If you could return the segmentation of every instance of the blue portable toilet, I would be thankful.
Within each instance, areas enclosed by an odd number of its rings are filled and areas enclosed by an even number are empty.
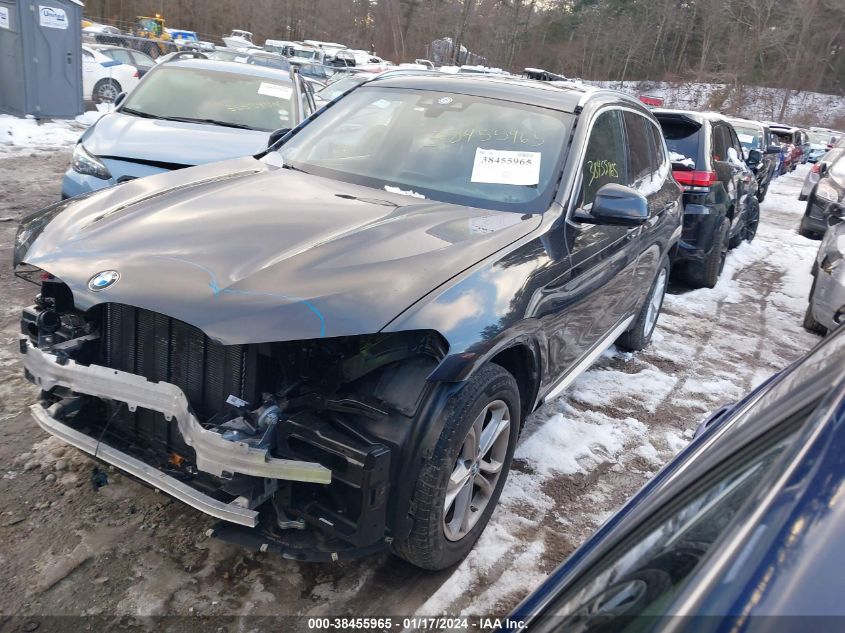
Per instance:
[[[63,118],[75,117],[83,112],[81,50],[81,20],[83,3],[79,0],[0,0],[0,111],[20,116],[29,114],[38,117]]]

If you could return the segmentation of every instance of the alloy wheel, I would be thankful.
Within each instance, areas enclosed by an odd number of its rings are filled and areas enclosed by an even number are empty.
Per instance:
[[[100,103],[113,103],[118,96],[118,92],[115,86],[112,82],[105,82],[99,86],[97,93]]]
[[[503,468],[508,449],[511,421],[510,411],[506,403],[500,399],[487,404],[475,419],[463,441],[453,470],[448,481],[445,498],[443,527],[446,538],[451,541],[459,541],[470,532],[483,514],[494,493]]]

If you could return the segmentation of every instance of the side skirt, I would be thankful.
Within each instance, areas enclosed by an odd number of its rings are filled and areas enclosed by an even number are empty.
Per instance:
[[[560,377],[557,382],[543,397],[538,399],[535,409],[543,403],[555,398],[571,385],[578,376],[588,369],[603,352],[610,347],[619,336],[626,331],[634,320],[634,316],[629,316],[617,324],[605,337],[600,340],[567,372]]]

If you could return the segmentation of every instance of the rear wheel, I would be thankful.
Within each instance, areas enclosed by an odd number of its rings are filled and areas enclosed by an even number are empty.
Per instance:
[[[823,336],[827,334],[827,328],[818,322],[813,315],[812,310],[813,298],[817,281],[815,274],[814,274],[813,280],[809,296],[808,304],[803,321],[803,325],[804,329],[811,333],[817,334]],[[815,261],[814,263],[814,273],[815,271]]]
[[[102,103],[113,103],[117,97],[122,91],[121,85],[116,80],[109,78],[105,78],[96,83],[92,91],[92,101],[97,104]]]
[[[468,554],[484,529],[497,503],[508,474],[520,426],[520,401],[517,383],[511,374],[498,365],[488,364],[480,369],[449,402],[445,411],[443,429],[431,456],[423,467],[414,491],[415,517],[414,525],[408,539],[393,544],[394,553],[413,564],[426,569],[439,570],[454,565]]]
[[[716,286],[724,266],[728,249],[728,235],[730,227],[730,221],[724,217],[714,237],[713,245],[704,262],[693,262],[688,265],[687,281],[694,287],[703,287],[712,288]]]
[[[615,343],[624,350],[637,351],[644,349],[650,341],[662,306],[668,284],[669,272],[669,264],[668,259],[664,258],[654,280],[645,302],[630,329],[622,334]]]
[[[827,334],[827,329],[816,320],[812,313],[812,304],[808,305],[808,306],[804,316],[803,325],[804,329],[811,333],[817,334],[823,336]]]
[[[753,241],[759,225],[760,211],[759,201],[750,197],[747,203],[748,207],[746,211],[746,217],[744,226],[742,230],[743,239],[749,242]]]

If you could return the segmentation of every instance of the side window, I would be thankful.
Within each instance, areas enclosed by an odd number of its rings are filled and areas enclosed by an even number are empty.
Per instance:
[[[110,51],[110,57],[115,60],[125,64],[132,65],[135,63],[127,51],[114,49],[114,50]]]
[[[731,126],[722,126],[723,133],[725,134],[727,149],[727,158],[728,162],[734,165],[741,166],[743,165],[743,150],[733,127]]]
[[[712,140],[711,147],[713,160],[718,161],[725,161],[727,157],[727,145],[722,127],[719,123],[712,126]]]
[[[578,206],[583,208],[593,203],[596,192],[604,185],[610,183],[626,184],[628,180],[627,175],[627,159],[625,153],[625,140],[619,110],[609,110],[600,114],[594,122],[586,148],[582,171],[581,193],[578,198]]]
[[[627,185],[636,186],[651,174],[655,170],[652,155],[654,144],[650,134],[651,123],[644,117],[629,111],[622,111],[623,121],[624,119],[627,138],[629,166],[628,171]]]
[[[666,150],[664,148],[664,138],[660,129],[654,124],[649,125],[652,137],[652,141],[654,146],[654,153],[656,168],[659,169],[664,166],[667,160]]]

